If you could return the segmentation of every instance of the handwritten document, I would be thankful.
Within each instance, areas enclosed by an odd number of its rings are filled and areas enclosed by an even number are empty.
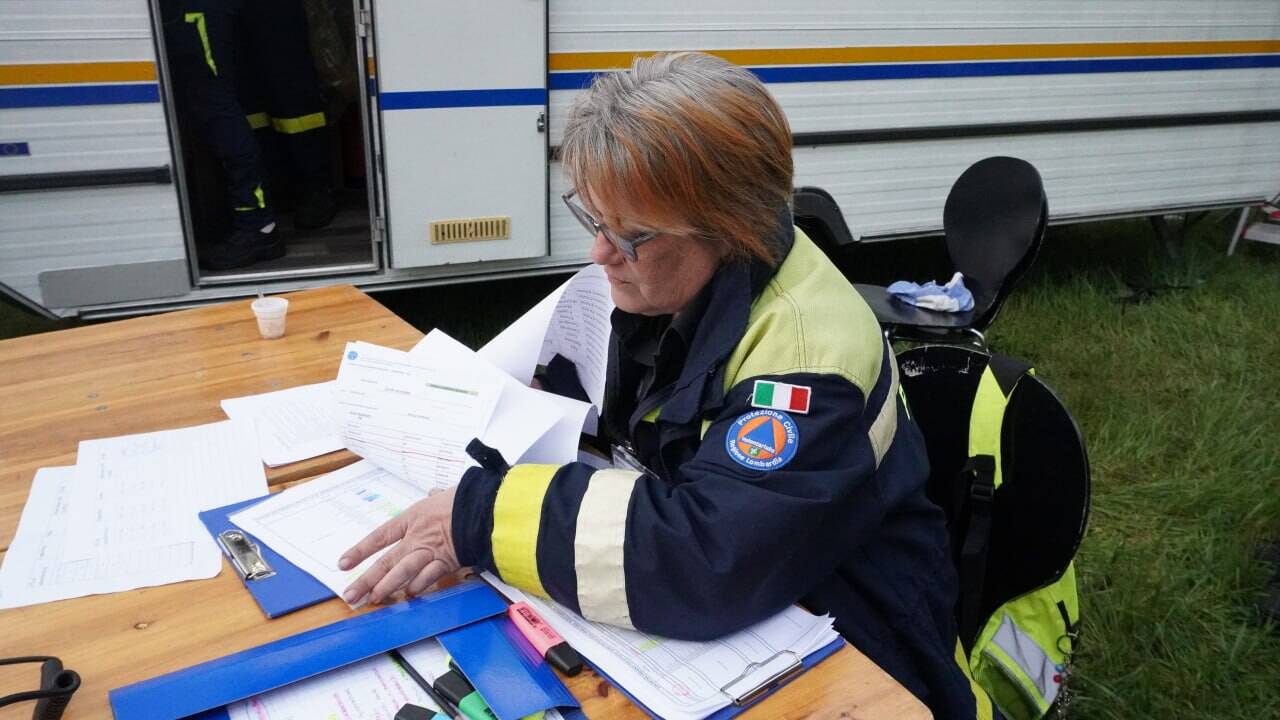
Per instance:
[[[230,516],[231,521],[283,556],[290,562],[314,577],[338,595],[381,556],[382,552],[376,553],[355,568],[345,572],[338,569],[337,562],[341,554],[389,519],[394,518],[415,502],[428,495],[425,490],[367,461],[362,461],[288,489]]]
[[[365,343],[349,343],[344,353],[335,393],[347,447],[360,456],[425,490],[445,489],[457,483],[465,469],[475,463],[464,451],[470,440],[480,437],[492,418],[502,387],[479,374],[460,368],[444,369],[401,351]]]
[[[730,704],[730,698],[744,695],[809,654],[839,638],[829,616],[816,616],[794,606],[749,628],[711,642],[679,641],[589,621],[556,603],[528,595],[486,572],[483,577],[513,601],[526,601],[577,650],[657,716],[674,720],[698,720]]]
[[[575,364],[582,385],[592,403],[598,410],[602,407],[611,328],[610,317],[614,308],[607,279],[599,265],[590,265],[581,270],[478,351],[480,356],[510,374],[523,384],[529,384],[537,365],[549,362],[558,353]]]
[[[221,555],[207,534],[199,540],[154,545],[145,552],[106,549],[82,559],[66,559],[64,550],[71,523],[70,506],[83,496],[73,467],[50,467],[37,471],[14,538],[0,567],[0,608],[10,608],[78,597],[216,576],[222,565]]]
[[[180,429],[82,441],[78,449],[74,498],[70,504],[69,527],[63,552],[65,559],[84,559],[101,556],[104,552],[132,550],[144,554],[157,548],[195,541],[216,555],[212,539],[197,517],[196,513],[267,494],[267,485],[257,446],[257,436],[252,426],[232,420]]]
[[[255,395],[221,400],[221,407],[231,420],[249,422],[256,425],[262,460],[268,466],[275,467],[336,451],[344,447],[341,426],[338,421],[337,405],[333,395],[334,382],[324,382]]]
[[[438,710],[426,694],[390,656],[384,654],[235,703],[227,708],[230,720],[391,720],[402,705],[410,703],[432,710]]]

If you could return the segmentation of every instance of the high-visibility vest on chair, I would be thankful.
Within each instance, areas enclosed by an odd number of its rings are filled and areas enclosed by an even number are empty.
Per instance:
[[[1040,718],[1061,701],[1078,633],[1079,609],[1073,560],[1086,527],[1090,488],[1088,463],[1081,434],[1065,407],[1025,362],[949,345],[909,349],[898,356],[903,386],[911,413],[923,432],[931,464],[930,497],[945,509],[961,590],[957,613],[961,641],[973,677],[1008,720]]]

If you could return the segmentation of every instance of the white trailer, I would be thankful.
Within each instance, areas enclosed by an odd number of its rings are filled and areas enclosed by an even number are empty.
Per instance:
[[[684,49],[711,51],[757,71],[786,109],[795,135],[796,185],[823,188],[835,199],[856,240],[876,240],[938,232],[949,184],[973,161],[995,153],[1026,158],[1043,173],[1053,223],[1244,205],[1272,196],[1280,187],[1280,8],[1276,0],[912,0],[890,3],[869,0],[735,1],[489,0],[473,4],[420,0],[362,0],[336,17],[364,76],[350,111],[357,129],[335,153],[348,169],[345,209],[331,229],[290,235],[288,256],[235,271],[202,272],[195,259],[207,178],[175,111],[155,0],[0,0],[0,290],[32,308],[61,316],[108,316],[340,282],[378,289],[562,271],[587,262],[588,240],[559,201],[566,186],[554,156],[574,93],[596,74],[627,66],[635,54]]]

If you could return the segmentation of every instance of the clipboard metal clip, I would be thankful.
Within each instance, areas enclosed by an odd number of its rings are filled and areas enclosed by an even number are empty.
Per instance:
[[[743,707],[750,704],[760,697],[800,672],[803,668],[802,659],[798,653],[785,649],[779,651],[765,660],[747,665],[741,674],[719,689],[722,694],[731,701],[734,706]],[[738,686],[743,685],[749,680],[755,680],[752,676],[767,668],[777,668],[761,681],[743,688],[739,691]]]
[[[263,558],[258,545],[252,542],[246,534],[236,529],[227,529],[218,534],[218,541],[228,555],[233,565],[245,581],[255,581],[274,576],[275,572]]]

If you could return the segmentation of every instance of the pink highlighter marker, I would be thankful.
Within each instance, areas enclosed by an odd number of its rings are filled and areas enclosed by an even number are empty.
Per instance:
[[[583,664],[581,656],[524,601],[509,605],[508,614],[514,624],[539,653],[554,667],[569,676],[577,675],[582,670]]]

